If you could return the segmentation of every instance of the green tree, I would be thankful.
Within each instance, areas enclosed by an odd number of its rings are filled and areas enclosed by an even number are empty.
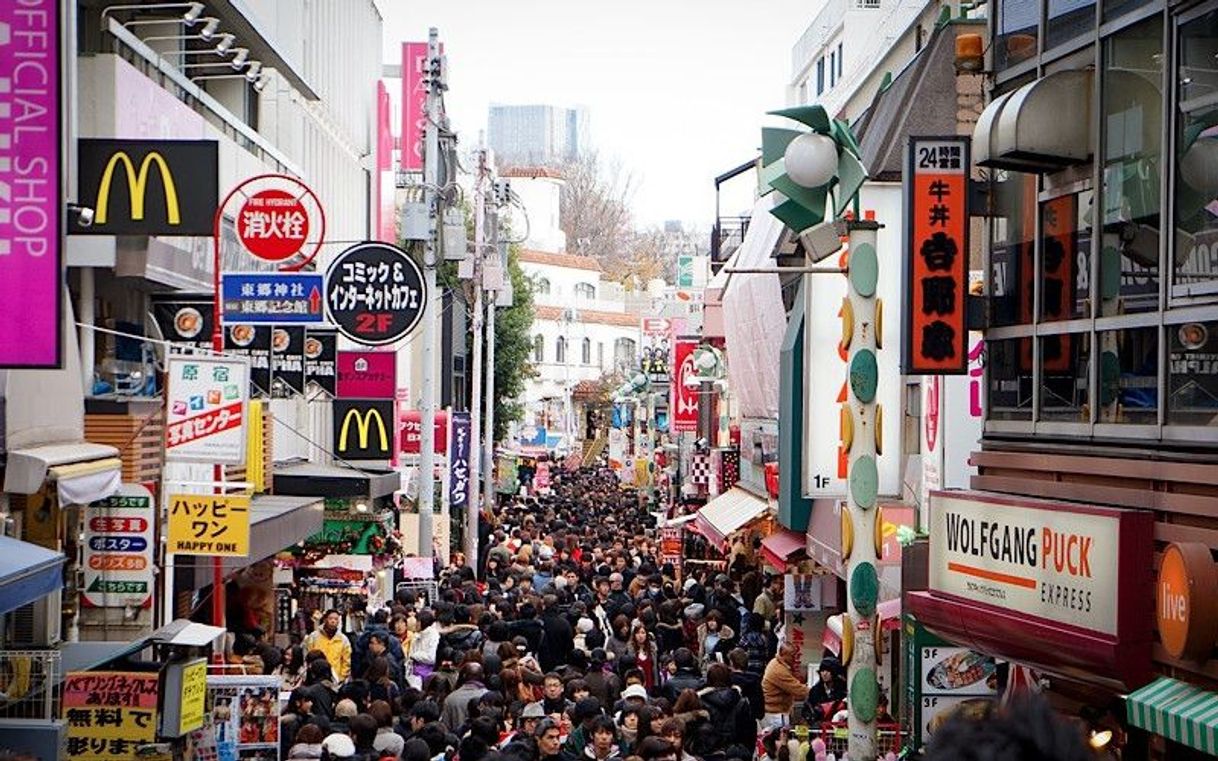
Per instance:
[[[513,244],[509,249],[508,269],[513,295],[512,306],[499,309],[496,315],[495,330],[495,350],[494,389],[495,413],[494,438],[499,442],[506,436],[508,425],[523,418],[524,406],[521,400],[528,380],[535,375],[531,362],[532,346],[532,326],[534,315],[532,283],[520,267],[518,262],[519,246]]]

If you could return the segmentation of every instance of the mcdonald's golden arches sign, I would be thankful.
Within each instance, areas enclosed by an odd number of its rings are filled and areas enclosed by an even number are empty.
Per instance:
[[[94,220],[90,227],[74,226],[71,232],[79,234],[211,236],[218,199],[218,142],[212,141],[81,139],[79,143],[79,203],[94,210]]]
[[[336,456],[349,460],[387,460],[391,459],[396,427],[392,400],[344,399],[333,401],[333,451]]]

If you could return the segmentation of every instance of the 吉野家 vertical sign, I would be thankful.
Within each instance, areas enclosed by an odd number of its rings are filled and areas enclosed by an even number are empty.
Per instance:
[[[0,83],[0,152],[0,238],[0,299],[5,317],[0,322],[0,368],[53,368],[62,365],[61,307],[62,291],[62,170],[60,90],[60,3],[44,2],[37,10],[16,2],[0,3]]]
[[[903,374],[962,374],[967,372],[968,355],[966,313],[969,255],[969,224],[968,189],[970,158],[970,140],[966,137],[915,137],[910,140],[906,176],[906,215],[905,289],[901,370]]]
[[[239,464],[245,461],[246,437],[245,415],[249,391],[249,361],[188,356],[170,356],[168,362],[168,395],[165,448],[167,461]]]

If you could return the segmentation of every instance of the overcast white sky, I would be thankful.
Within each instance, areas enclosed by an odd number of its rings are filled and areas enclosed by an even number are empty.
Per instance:
[[[485,127],[489,103],[583,105],[589,109],[593,141],[603,156],[617,157],[636,179],[635,214],[642,224],[657,224],[672,218],[709,229],[714,216],[713,177],[756,155],[765,111],[784,107],[792,47],[823,4],[818,0],[437,0],[379,0],[385,15],[385,62],[400,63],[400,41],[426,41],[429,26],[437,26],[450,63],[450,89],[445,102],[465,148],[474,146]],[[745,186],[724,203],[724,214],[735,213],[752,200]]]

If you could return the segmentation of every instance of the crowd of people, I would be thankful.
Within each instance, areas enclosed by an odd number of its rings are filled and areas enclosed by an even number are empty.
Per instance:
[[[485,541],[481,574],[457,559],[442,577],[433,600],[400,590],[391,606],[371,613],[360,634],[344,634],[339,610],[315,612],[316,629],[280,653],[261,652],[266,671],[280,676],[291,695],[279,727],[282,760],[331,759],[429,761],[743,761],[789,761],[785,730],[793,720],[825,721],[840,717],[846,699],[844,669],[831,657],[820,662],[815,686],[807,687],[798,647],[777,641],[783,580],[734,563],[731,576],[718,570],[687,572],[679,582],[671,565],[659,563],[653,517],[633,490],[622,489],[611,470],[586,468],[570,471],[555,469],[548,493],[513,498],[500,505]]]

